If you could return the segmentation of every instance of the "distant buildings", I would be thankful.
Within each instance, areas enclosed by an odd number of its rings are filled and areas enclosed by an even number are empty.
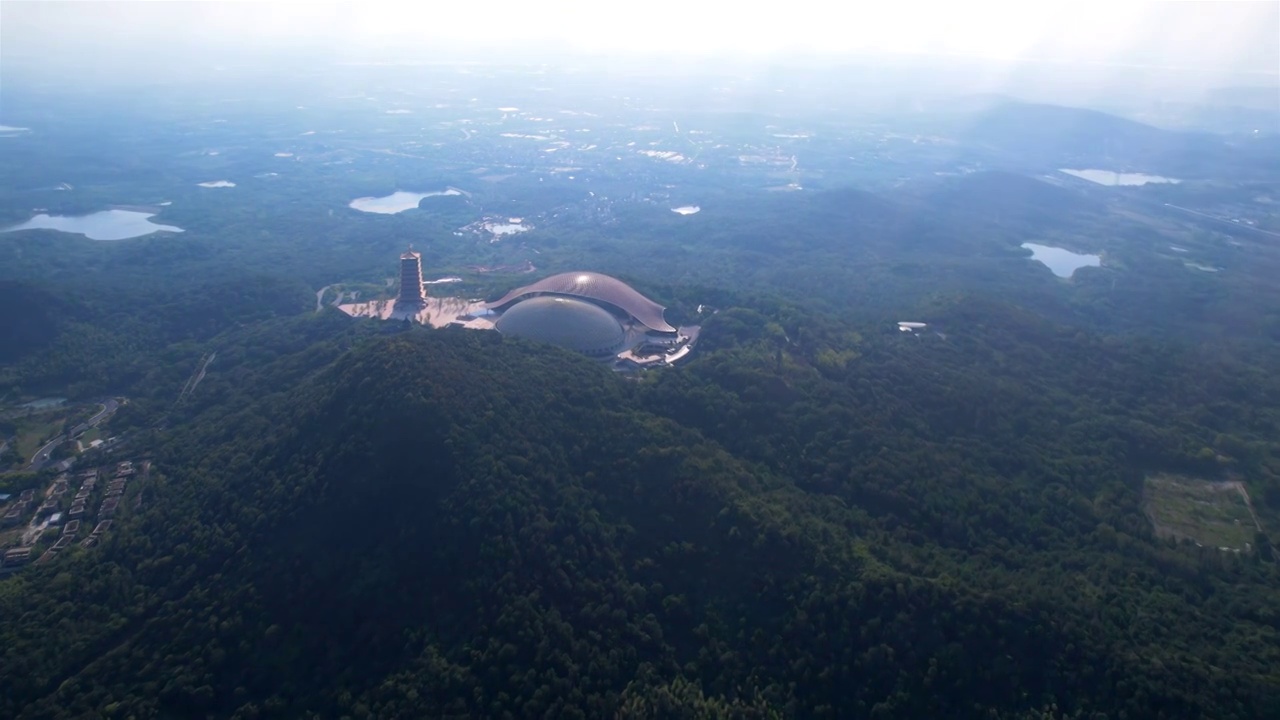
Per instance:
[[[26,506],[20,502],[13,505],[0,519],[0,527],[8,527],[19,524],[21,521],[23,512]]]
[[[21,547],[7,550],[4,554],[4,566],[7,567],[22,565],[28,562],[32,553],[32,547]]]
[[[23,490],[17,499],[0,520],[0,527],[7,527],[19,524],[22,520],[23,516],[29,508],[34,502],[34,489]]]
[[[110,477],[97,513],[99,521],[91,534],[79,543],[83,547],[92,547],[101,541],[104,533],[109,529],[124,497],[129,479],[141,473],[145,478],[150,466],[148,461],[143,462],[140,468],[135,468],[133,461],[118,462],[115,467],[90,470],[77,474],[82,483],[71,501],[70,510],[65,513],[60,512],[62,497],[68,493],[69,475],[57,476],[44,493],[45,501],[32,513],[37,493],[35,489],[25,490],[7,509],[3,519],[6,526],[19,524],[30,518],[29,528],[22,534],[20,547],[4,549],[1,555],[0,573],[13,572],[26,565],[35,554],[48,543],[47,549],[35,561],[35,565],[54,561],[59,553],[76,541],[84,517],[93,513],[90,503],[94,502],[94,489],[100,477]]]
[[[112,526],[113,520],[101,520],[87,538],[81,541],[81,546],[86,548],[95,546],[100,542],[102,535]]]

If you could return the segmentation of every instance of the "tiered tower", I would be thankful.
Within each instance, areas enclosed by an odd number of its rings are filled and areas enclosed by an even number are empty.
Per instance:
[[[411,245],[410,249],[401,255],[401,265],[400,288],[397,303],[424,305],[426,298],[424,290],[421,262],[421,255],[413,250]]]

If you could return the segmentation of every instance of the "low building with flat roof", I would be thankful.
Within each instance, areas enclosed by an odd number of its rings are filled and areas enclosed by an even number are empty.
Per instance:
[[[22,517],[25,507],[23,503],[19,503],[8,510],[0,521],[0,526],[7,527],[21,523]]]
[[[32,547],[21,547],[7,550],[4,554],[4,566],[14,566],[24,564],[29,561],[32,551]]]

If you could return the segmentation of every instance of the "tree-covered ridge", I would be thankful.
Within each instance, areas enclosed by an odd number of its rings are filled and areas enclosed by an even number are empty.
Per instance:
[[[1261,494],[1272,462],[1268,402],[1250,417],[1213,405],[1243,388],[1263,399],[1276,391],[1270,380],[1210,358],[1088,336],[995,306],[959,301],[937,313],[948,338],[879,333],[780,305],[769,313],[727,308],[708,322],[703,357],[687,368],[628,383],[581,358],[484,333],[416,331],[385,336],[328,314],[243,329],[218,340],[222,371],[210,374],[199,399],[168,416],[173,427],[154,436],[162,478],[145,510],[124,520],[95,558],[75,554],[0,583],[6,693],[0,714],[20,716],[414,717],[427,716],[1000,716],[1263,717],[1277,710],[1276,568],[1267,562],[1156,542],[1137,507],[1143,467],[1242,472]],[[51,627],[67,636],[57,647],[47,643]],[[1231,460],[1198,456],[1205,444]]]
[[[50,229],[0,233],[0,444],[20,430],[8,417],[31,399],[66,397],[83,410],[105,396],[127,398],[107,427],[150,462],[100,544],[0,576],[0,717],[1121,717],[1280,718],[1277,572],[1269,534],[1280,528],[1278,207],[1277,138],[1253,132],[1239,137],[1171,132],[1088,111],[968,97],[899,106],[853,78],[779,75],[726,92],[700,71],[630,85],[614,66],[581,73],[550,67],[307,66],[305,76],[269,79],[270,92],[247,92],[229,66],[140,93],[58,96],[57,85],[6,84],[6,121],[31,129],[4,141],[0,230],[42,213],[75,216],[128,205],[184,230],[105,243]],[[422,253],[432,292],[487,299],[555,272],[588,269],[618,276],[668,308],[667,321],[705,327],[687,366],[622,379],[581,358],[501,337],[361,322],[324,308],[339,290],[393,294],[396,258],[410,241]],[[1228,486],[1249,492],[1230,542],[1153,532],[1151,477],[1202,490],[1162,500],[1174,526],[1195,526],[1197,502]],[[1103,188],[1058,169],[1103,168],[1177,175],[1179,184]],[[1021,246],[1028,241],[1100,256],[1101,264],[1062,279]],[[352,198],[457,187],[392,216],[357,211]],[[53,472],[5,475],[0,493],[51,487]],[[529,231],[502,238],[475,228],[516,216]],[[26,457],[59,429],[23,426]],[[899,332],[897,320],[928,322],[917,332]],[[880,67],[867,76],[899,94]],[[372,102],[409,103],[393,114]]]

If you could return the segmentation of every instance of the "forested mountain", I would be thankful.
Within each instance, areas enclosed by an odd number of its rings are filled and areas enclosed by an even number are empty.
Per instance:
[[[1006,162],[1020,166],[1062,167],[1064,163],[1101,163],[1111,166],[1138,167],[1175,175],[1223,172],[1243,172],[1267,175],[1277,157],[1274,144],[1255,137],[1244,145],[1227,142],[1222,136],[1209,133],[1162,129],[1094,110],[1042,104],[1012,102],[998,104],[973,114],[961,122],[960,136],[968,141],[982,144],[1004,155]]]
[[[162,720],[421,718],[916,718],[1261,720],[1280,716],[1280,283],[1280,145],[1258,92],[1200,93],[1181,72],[1062,63],[966,63],[957,58],[726,60],[682,56],[748,11],[668,30],[663,12],[645,14],[673,52],[655,60],[481,47],[504,21],[525,36],[535,23],[485,16],[436,49],[418,37],[464,15],[313,11],[338,23],[323,37],[279,14],[185,3],[6,4],[0,132],[0,718]],[[569,271],[602,292],[577,346],[621,352],[609,364],[479,327],[511,316],[483,304]],[[614,277],[660,307],[677,336],[645,334],[625,289],[595,275]],[[351,50],[376,18],[415,31],[408,42]],[[427,302],[394,312],[449,327],[369,319],[403,290]],[[241,53],[197,42],[223,31],[265,47]],[[562,29],[584,20],[529,5],[528,16]],[[789,13],[806,49],[821,46],[804,13]],[[761,16],[758,29],[773,38],[789,24]],[[902,37],[923,37],[908,11]]]
[[[146,505],[103,545],[0,582],[0,623],[6,684],[0,714],[18,717],[665,717],[1257,717],[1279,713],[1276,567],[1260,558],[1178,547],[1154,539],[1138,508],[1143,469],[1170,468],[1216,473],[1221,463],[1274,478],[1270,412],[1214,438],[1203,435],[1204,414],[1261,392],[1275,408],[1275,380],[1200,357],[1091,338],[994,305],[960,298],[942,312],[949,336],[852,335],[836,321],[775,307],[776,322],[750,308],[724,310],[708,323],[707,355],[688,370],[629,383],[581,357],[488,334],[418,330],[388,336],[331,314],[262,324],[223,336],[219,352],[237,370],[209,376],[202,399],[154,439],[159,475]],[[1238,457],[1218,462],[1198,451],[1215,442]]]

